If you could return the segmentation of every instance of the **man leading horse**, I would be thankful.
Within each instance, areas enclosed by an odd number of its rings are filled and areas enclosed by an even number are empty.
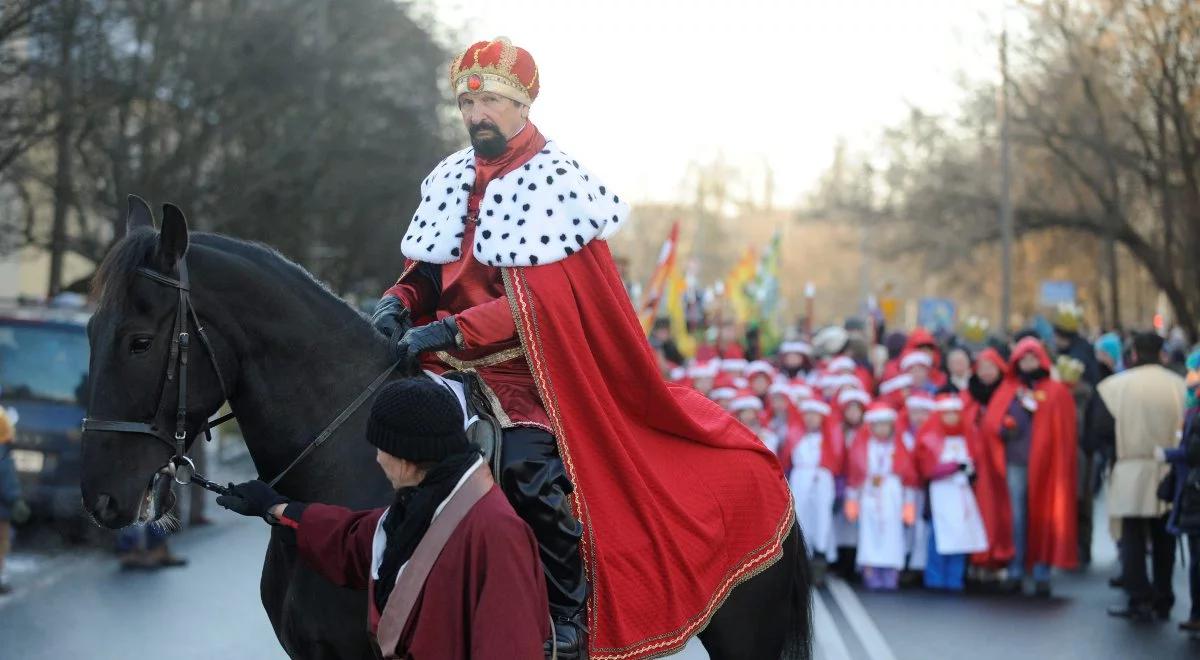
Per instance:
[[[502,429],[500,487],[536,536],[544,569],[559,658],[638,658],[675,651],[704,626],[734,587],[778,561],[793,521],[791,498],[774,456],[747,430],[698,393],[664,383],[604,241],[628,223],[628,205],[538,130],[528,117],[540,88],[538,69],[530,54],[503,37],[470,45],[450,66],[450,82],[473,146],[448,156],[422,181],[420,202],[401,245],[406,262],[399,278],[378,303],[372,319],[379,330],[397,340],[397,353],[415,370],[473,372]]]

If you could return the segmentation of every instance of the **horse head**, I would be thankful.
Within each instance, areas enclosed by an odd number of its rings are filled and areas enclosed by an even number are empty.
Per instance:
[[[129,196],[126,236],[109,252],[98,271],[93,286],[100,296],[98,307],[88,325],[91,375],[82,445],[81,493],[84,508],[97,523],[109,528],[156,520],[172,509],[174,499],[165,469],[174,454],[170,441],[177,436],[186,448],[225,399],[217,365],[221,355],[202,356],[214,345],[196,340],[194,320],[186,309],[180,310],[186,298],[178,288],[164,283],[179,279],[189,245],[187,220],[176,206],[164,204],[160,231],[155,230],[152,212],[144,200]],[[178,369],[182,345],[187,345],[185,369]],[[131,428],[113,430],[111,422],[122,423]],[[222,345],[219,337],[209,331],[210,340]],[[180,342],[181,329],[192,336]],[[177,409],[184,403],[182,417]]]

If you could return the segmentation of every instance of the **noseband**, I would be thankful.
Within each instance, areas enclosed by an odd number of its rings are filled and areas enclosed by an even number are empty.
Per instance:
[[[138,267],[136,273],[154,282],[178,290],[178,300],[172,334],[172,342],[167,361],[165,379],[152,422],[118,421],[84,418],[82,425],[82,431],[103,431],[133,433],[152,436],[170,447],[174,452],[167,468],[179,484],[193,483],[223,495],[227,490],[195,473],[193,462],[186,456],[187,372],[191,339],[190,327],[194,327],[195,333],[207,354],[221,389],[223,402],[228,400],[228,392],[212,347],[190,299],[190,284],[186,261],[182,258],[179,263],[179,280],[170,278],[146,267]],[[399,359],[386,368],[348,405],[278,474],[268,484],[273,487],[289,472],[329,438],[364,402],[372,396],[400,363]],[[170,436],[154,425],[165,402],[167,386],[173,380],[179,381],[174,434]],[[218,418],[206,421],[198,432],[204,434],[211,442],[211,429],[235,417],[232,412]]]

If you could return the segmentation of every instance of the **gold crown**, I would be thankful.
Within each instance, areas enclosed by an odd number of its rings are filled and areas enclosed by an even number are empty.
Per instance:
[[[450,82],[456,96],[468,92],[489,91],[528,105],[536,98],[539,89],[537,68],[530,54],[516,47],[507,37],[502,36],[490,41],[482,41],[471,45],[450,64]],[[530,79],[527,83],[522,80],[522,75]],[[494,48],[499,44],[499,52]]]

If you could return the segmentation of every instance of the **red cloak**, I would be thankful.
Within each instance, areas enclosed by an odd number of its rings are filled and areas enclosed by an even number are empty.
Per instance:
[[[1028,495],[1026,543],[1026,563],[1028,568],[1039,562],[1065,569],[1075,569],[1078,563],[1077,554],[1077,421],[1074,397],[1067,386],[1046,376],[1034,386],[1032,394],[1038,408],[1032,415],[1031,442],[1028,469]],[[1009,373],[992,397],[983,418],[983,432],[999,441],[999,435],[1006,422],[1010,405],[1024,387],[1018,376],[1017,364],[1025,354],[1036,355],[1043,369],[1049,372],[1051,365],[1048,355],[1037,339],[1030,337],[1018,343],[1009,361]]]
[[[1015,555],[1012,510],[1007,488],[1005,453],[1003,443],[997,430],[990,429],[983,421],[987,410],[968,394],[964,393],[964,422],[975,429],[978,436],[979,452],[975,457],[976,477],[974,491],[988,538],[989,548],[985,551],[972,554],[971,563],[994,571],[1008,566]],[[990,361],[998,367],[1003,377],[1008,373],[1008,367],[998,352],[990,348],[984,350],[977,359]]]
[[[820,466],[826,469],[835,477],[841,474],[844,460],[845,448],[841,434],[834,431],[835,426],[832,413],[823,417],[821,432],[822,436]],[[797,406],[789,400],[787,413],[788,425],[788,435],[781,444],[780,461],[785,475],[790,475],[792,468],[791,459],[794,449],[803,439],[807,432],[804,423],[803,414]]]
[[[940,414],[935,412],[919,431],[915,431],[916,439],[915,446],[916,462],[921,478],[929,482],[936,474],[936,470],[941,461],[946,437],[958,435],[964,438],[968,454],[973,462],[978,462],[982,451],[977,428],[963,417],[956,427],[948,427],[941,418]]]
[[[776,562],[794,518],[792,497],[775,455],[749,430],[700,393],[664,381],[605,243],[596,239],[562,261],[533,267],[503,268],[504,282],[520,338],[574,487],[573,509],[585,528],[580,549],[592,588],[589,598],[590,656],[594,660],[620,660],[655,657],[673,652],[704,627],[733,588]]]
[[[868,475],[868,445],[871,440],[870,424],[863,424],[859,429],[854,441],[846,457],[845,468],[848,488],[861,488]],[[912,455],[904,444],[898,429],[893,435],[894,452],[892,458],[892,472],[899,477],[905,488],[916,488],[918,484],[918,473]]]
[[[474,505],[451,534],[431,570],[399,640],[408,657],[465,660],[483,657],[542,658],[542,644],[550,635],[547,598],[536,540],[527,525],[518,517],[499,488],[493,485],[488,493]],[[308,504],[298,521],[285,521],[296,530],[297,548],[304,561],[336,585],[366,591],[369,633],[375,635],[381,616],[373,598],[372,545],[376,527],[386,509],[358,511],[324,504]],[[396,649],[383,649],[389,655]]]

